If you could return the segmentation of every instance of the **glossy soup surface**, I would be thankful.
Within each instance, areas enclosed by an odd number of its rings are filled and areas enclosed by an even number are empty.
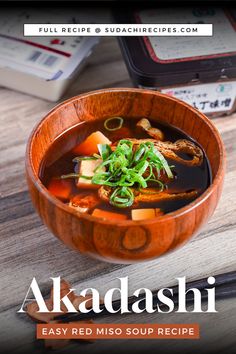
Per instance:
[[[136,124],[139,119],[125,119],[121,129],[114,131],[107,131],[104,126],[104,120],[99,120],[88,122],[84,122],[79,124],[62,135],[56,140],[48,151],[41,166],[40,175],[41,180],[47,188],[51,180],[72,172],[78,172],[78,166],[71,160],[77,156],[71,151],[75,146],[82,142],[92,133],[96,131],[100,131],[113,142],[122,139],[129,138],[134,138],[138,139],[151,137],[147,133],[136,128]],[[180,192],[186,192],[192,190],[198,190],[198,197],[205,191],[211,182],[211,173],[208,161],[204,154],[204,158],[201,166],[190,167],[167,159],[170,166],[174,165],[173,170],[175,177],[168,185],[168,189],[173,193]],[[187,199],[147,203],[139,203],[138,208],[161,208],[164,213],[168,213],[178,209],[190,203],[193,199]],[[187,139],[193,141],[192,139],[176,128],[159,123],[150,120],[152,126],[161,129],[165,136],[164,140],[174,142],[180,139]],[[131,218],[131,211],[132,207],[128,208],[118,208],[109,204],[101,200],[101,203],[95,207],[112,212],[126,214],[129,220]],[[85,194],[90,192],[88,189],[82,189],[77,187],[74,179],[67,180],[71,187],[70,197],[74,196],[81,193]],[[186,154],[181,153],[181,158],[190,159]],[[70,200],[63,200],[67,204]],[[93,210],[88,211],[91,214]]]

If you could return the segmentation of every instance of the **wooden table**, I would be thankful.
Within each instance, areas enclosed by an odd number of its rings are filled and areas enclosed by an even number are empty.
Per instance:
[[[169,286],[176,283],[175,277],[187,276],[187,281],[236,269],[236,114],[213,120],[222,135],[227,151],[227,170],[223,195],[214,216],[195,238],[181,249],[160,259],[142,264],[124,266],[108,264],[88,258],[68,249],[55,238],[42,223],[32,206],[27,189],[24,172],[24,158],[26,142],[33,127],[55,104],[6,89],[0,88],[0,145],[1,151],[0,172],[1,199],[0,278],[1,285],[0,290],[0,347],[13,351],[26,353],[32,349],[34,353],[42,353],[44,348],[41,342],[35,342],[35,325],[27,316],[17,314],[32,278],[35,276],[47,295],[51,284],[49,278],[60,275],[72,283],[73,287],[81,290],[86,287],[95,287],[103,293],[109,288],[118,285],[116,277],[129,276],[130,292],[142,286],[152,289]],[[77,342],[59,352],[75,353],[80,350],[84,353],[111,353],[118,345],[120,351],[141,353],[147,349],[165,353],[196,352],[207,353],[231,353],[231,345],[236,345],[236,299],[217,302],[218,314],[157,314],[130,315],[122,316],[116,315],[99,320],[99,322],[134,323],[188,323],[199,322],[201,330],[201,339],[193,341],[173,340],[164,341],[142,340],[138,342],[133,340],[99,341],[89,345],[83,345]],[[89,60],[89,64],[71,87],[63,99],[86,91],[105,87],[132,86],[117,43],[116,39],[104,39]]]

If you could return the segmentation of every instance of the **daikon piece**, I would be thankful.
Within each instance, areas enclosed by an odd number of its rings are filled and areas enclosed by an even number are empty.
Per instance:
[[[80,165],[79,174],[82,175],[82,176],[78,178],[77,183],[77,187],[82,188],[98,188],[101,186],[92,183],[91,176],[92,178],[94,174],[94,170],[101,164],[102,160],[101,159],[98,159],[94,160],[82,160]],[[105,171],[105,167],[101,170]]]

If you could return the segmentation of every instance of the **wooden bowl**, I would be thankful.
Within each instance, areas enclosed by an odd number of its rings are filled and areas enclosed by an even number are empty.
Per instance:
[[[72,98],[58,105],[36,126],[31,135],[28,143],[26,157],[26,168],[28,185],[32,200],[42,220],[57,237],[68,246],[85,254],[113,263],[130,263],[153,259],[173,250],[191,238],[208,219],[216,208],[222,189],[225,165],[224,147],[219,134],[213,124],[206,116],[182,101],[157,92],[147,90],[127,88],[118,88],[95,91]],[[199,143],[204,148],[211,166],[213,178],[213,182],[205,192],[194,201],[182,208],[158,218],[144,221],[126,221],[102,220],[87,214],[79,213],[51,195],[41,182],[39,178],[40,165],[48,149],[59,135],[82,121],[94,120],[112,116],[119,116],[131,118],[145,117],[168,123],[180,129]]]

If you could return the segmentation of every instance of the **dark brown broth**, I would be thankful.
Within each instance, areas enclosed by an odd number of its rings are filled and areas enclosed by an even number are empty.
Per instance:
[[[76,171],[76,167],[72,160],[75,156],[71,151],[76,145],[83,141],[93,132],[98,130],[102,132],[113,142],[126,137],[119,135],[119,131],[109,132],[104,127],[104,120],[95,120],[97,121],[86,122],[79,124],[63,134],[56,140],[48,151],[41,166],[40,173],[40,178],[43,184],[47,187],[49,182],[52,178],[59,177],[64,174],[70,173]],[[167,159],[169,165],[174,165],[174,171],[176,178],[168,184],[168,188],[173,192],[184,192],[192,190],[198,190],[200,196],[207,188],[211,182],[211,170],[207,159],[204,153],[204,159],[201,166],[191,167]],[[176,210],[190,203],[194,199],[184,199],[180,200],[150,203],[139,203],[138,208],[160,208],[166,213]],[[184,139],[193,140],[177,128],[152,121],[152,126],[157,127],[163,131],[165,136],[165,140],[173,142],[179,139]],[[139,120],[129,119],[125,119],[123,126],[129,128],[133,134],[129,137],[138,138],[151,138],[146,133],[136,129],[136,122]],[[131,208],[122,209],[112,206],[105,202],[101,201],[99,208],[105,210],[127,214],[130,219]],[[75,180],[71,180],[73,187],[73,195],[83,192],[88,194],[89,190],[78,189],[75,184]],[[181,157],[188,159],[187,155],[181,153]]]

